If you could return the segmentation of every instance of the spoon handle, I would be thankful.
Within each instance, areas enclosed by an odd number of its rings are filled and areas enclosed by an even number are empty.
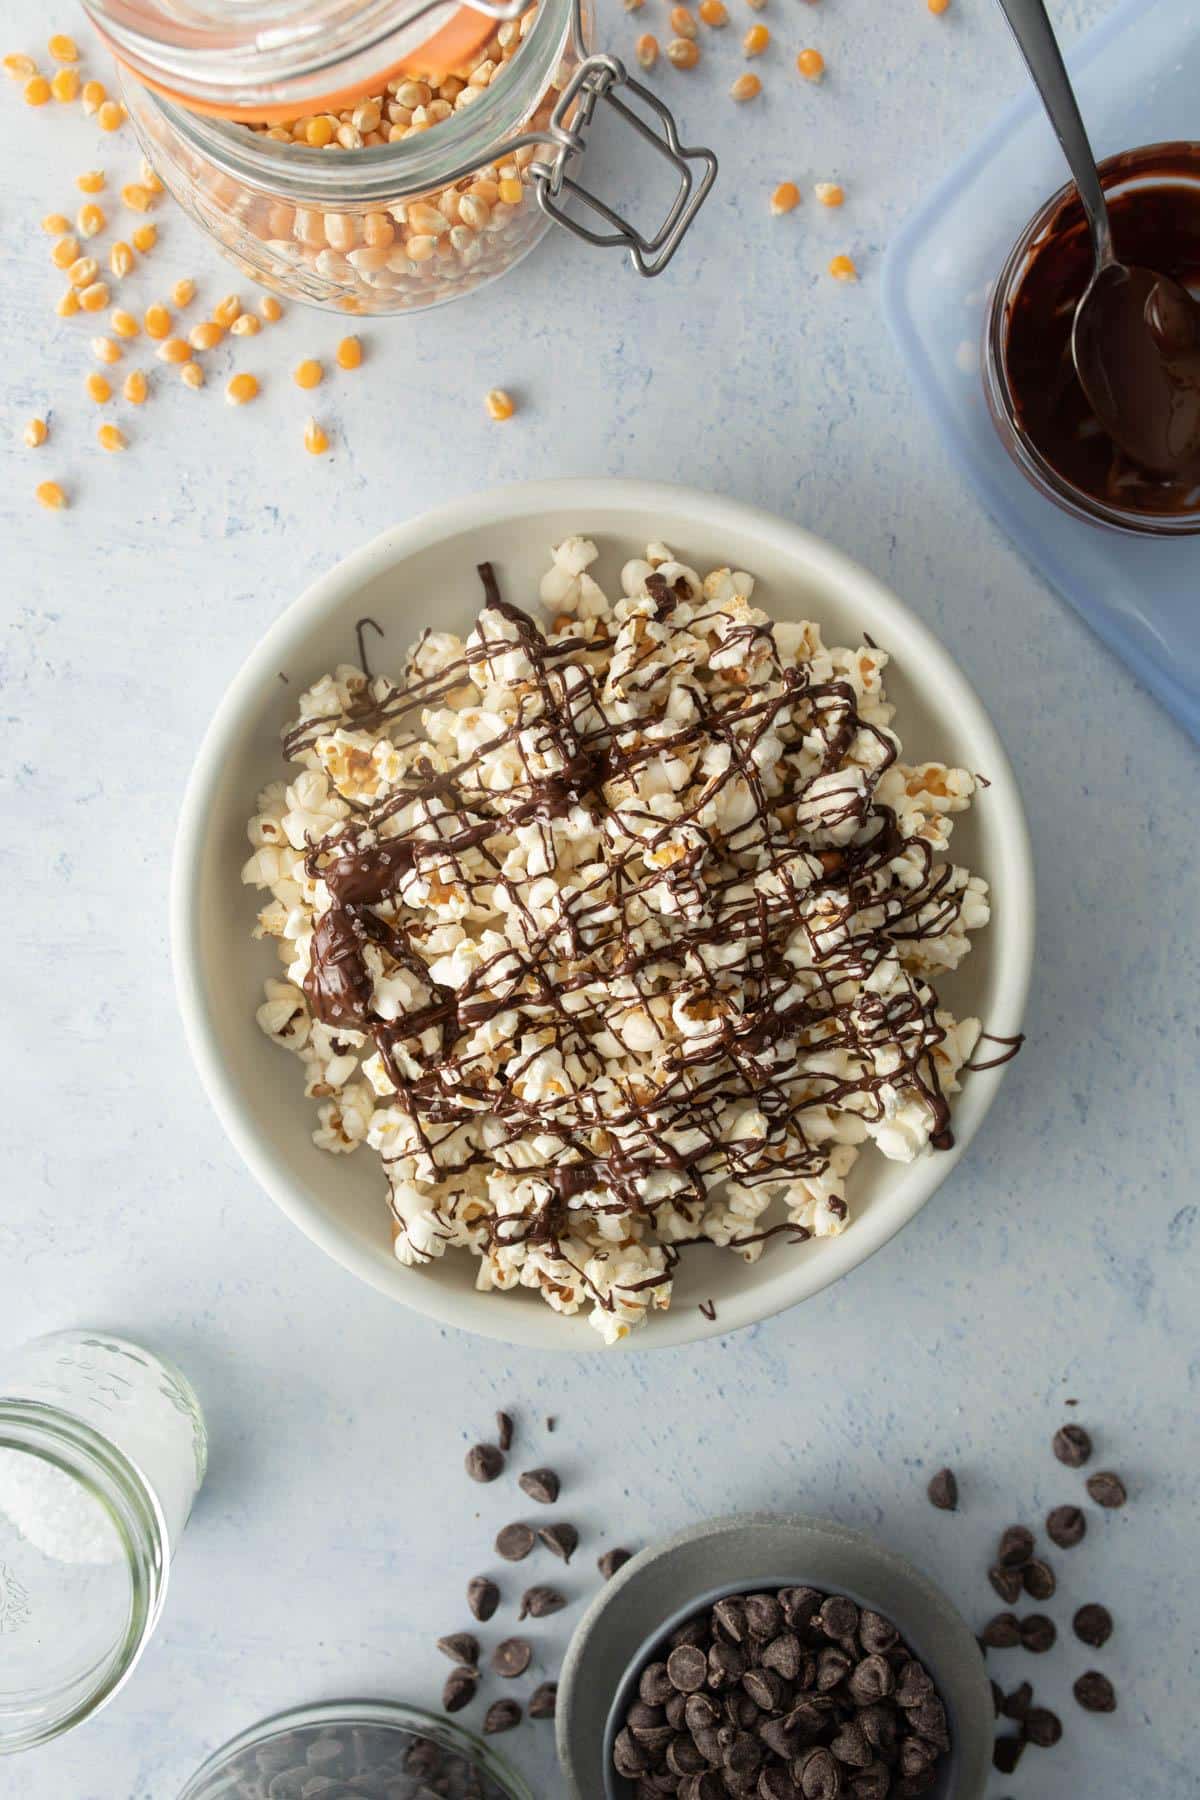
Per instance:
[[[1036,86],[1074,178],[1090,228],[1098,267],[1114,259],[1109,215],[1094,156],[1062,56],[1042,0],[998,0]]]

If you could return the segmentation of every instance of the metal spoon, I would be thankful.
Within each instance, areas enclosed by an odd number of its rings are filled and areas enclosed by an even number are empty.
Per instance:
[[[1085,126],[1042,0],[999,0],[1070,167],[1089,227],[1094,255],[1093,274],[1075,310],[1071,352],[1079,381],[1103,429],[1134,461],[1157,474],[1179,474],[1200,463],[1200,306],[1174,278],[1143,267],[1123,265],[1115,256],[1108,207]]]

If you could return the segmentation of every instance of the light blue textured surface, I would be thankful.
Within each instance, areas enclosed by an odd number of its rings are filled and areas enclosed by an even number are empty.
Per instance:
[[[728,103],[741,17],[691,78],[662,73],[688,137],[713,141],[724,163],[714,200],[669,276],[649,285],[565,240],[551,241],[492,293],[423,320],[368,328],[369,369],[300,396],[285,373],[302,354],[332,352],[338,322],[299,311],[237,355],[265,378],[261,402],[237,414],[163,373],[124,458],[102,456],[81,387],[91,326],[48,313],[59,287],[35,220],[77,203],[72,176],[97,161],[119,174],[133,159],[79,117],[32,113],[0,92],[6,345],[0,371],[0,525],[4,578],[0,874],[7,1190],[0,1222],[0,1332],[6,1340],[75,1321],[109,1324],[159,1344],[193,1376],[208,1410],[214,1455],[158,1637],[128,1692],[85,1731],[0,1770],[4,1800],[170,1800],[209,1747],[273,1707],[354,1690],[433,1701],[442,1680],[429,1640],[466,1622],[461,1590],[520,1496],[466,1483],[460,1454],[504,1403],[522,1416],[517,1467],[555,1463],[585,1542],[563,1586],[590,1592],[595,1551],[726,1511],[805,1508],[869,1527],[938,1577],[978,1625],[996,1606],[982,1574],[994,1531],[1079,1492],[1047,1447],[1068,1395],[1098,1435],[1100,1464],[1127,1472],[1132,1502],[1056,1561],[1060,1627],[1086,1598],[1110,1603],[1119,1631],[1105,1652],[996,1658],[1006,1683],[1030,1673],[1067,1733],[995,1790],[1041,1800],[1183,1800],[1194,1791],[1198,1225],[1195,748],[1072,615],[1036,580],[969,496],[916,403],[879,313],[879,260],[899,221],[1022,81],[1014,50],[988,0],[960,0],[938,21],[919,2],[771,0],[766,99],[750,109]],[[896,588],[946,639],[997,719],[1023,783],[1039,866],[1039,954],[1026,1047],[967,1164],[892,1248],[806,1308],[738,1338],[677,1352],[550,1363],[438,1331],[357,1286],[311,1248],[257,1191],[223,1141],[185,1059],[166,960],[165,891],[175,808],[194,746],[227,678],[282,603],[347,547],[433,501],[511,476],[591,471],[682,479],[769,505],[838,542]],[[234,281],[182,220],[168,216],[140,303],[190,272],[210,302]],[[781,178],[844,180],[847,206],[770,218],[766,196]],[[1122,1701],[1114,1719],[1085,1718],[1070,1701],[1070,1678],[1093,1660],[1113,1673]],[[0,0],[1,48],[38,47],[47,25],[34,0]],[[558,1800],[546,1727],[507,1740],[547,1800]],[[963,1513],[937,1515],[922,1497],[928,1472],[946,1460],[960,1469]],[[831,72],[820,90],[798,83],[790,57],[803,41],[821,45]],[[52,472],[77,490],[69,515],[40,514],[30,490]],[[299,434],[311,409],[335,429],[332,464],[305,457]],[[518,419],[492,427],[480,399],[496,383],[520,395]],[[608,1],[603,34],[620,49],[643,27]],[[860,261],[861,285],[837,287],[822,270],[844,248]],[[24,451],[21,423],[49,408],[54,445]],[[561,1646],[574,1614],[538,1626],[538,1640]],[[1072,32],[1101,10],[1081,3],[1058,15]]]

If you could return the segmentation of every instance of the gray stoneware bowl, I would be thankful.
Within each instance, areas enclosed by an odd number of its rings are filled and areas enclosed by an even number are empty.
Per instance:
[[[582,1620],[570,1645],[560,1681],[557,1721],[558,1746],[570,1800],[633,1800],[634,1784],[616,1775],[611,1760],[613,1743],[642,1671],[676,1627],[726,1594],[804,1584],[844,1595],[891,1618],[914,1653],[928,1667],[947,1709],[952,1746],[930,1800],[982,1800],[990,1768],[994,1715],[990,1686],[975,1637],[945,1595],[917,1569],[865,1535],[828,1520],[744,1514],[691,1528],[633,1558],[606,1586]]]

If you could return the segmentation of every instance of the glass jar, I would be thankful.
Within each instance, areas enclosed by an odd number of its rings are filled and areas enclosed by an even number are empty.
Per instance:
[[[358,315],[415,311],[459,297],[508,272],[556,220],[592,244],[624,248],[644,276],[665,269],[716,176],[713,153],[681,146],[670,112],[612,56],[591,54],[581,0],[475,0],[458,9],[432,2],[433,27],[421,25],[432,0],[379,0],[355,7],[346,0],[255,0],[251,6],[215,0],[198,9],[204,30],[181,32],[170,0],[132,8],[127,0],[87,0],[89,15],[121,60],[125,101],[147,156],[174,197],[248,277],[288,297]],[[677,177],[676,195],[662,226],[647,238],[576,179],[588,125],[602,101],[670,163]],[[344,120],[347,147],[283,141],[281,120]],[[398,127],[405,137],[355,147],[354,113],[370,118],[381,99],[383,116],[367,137]]]

